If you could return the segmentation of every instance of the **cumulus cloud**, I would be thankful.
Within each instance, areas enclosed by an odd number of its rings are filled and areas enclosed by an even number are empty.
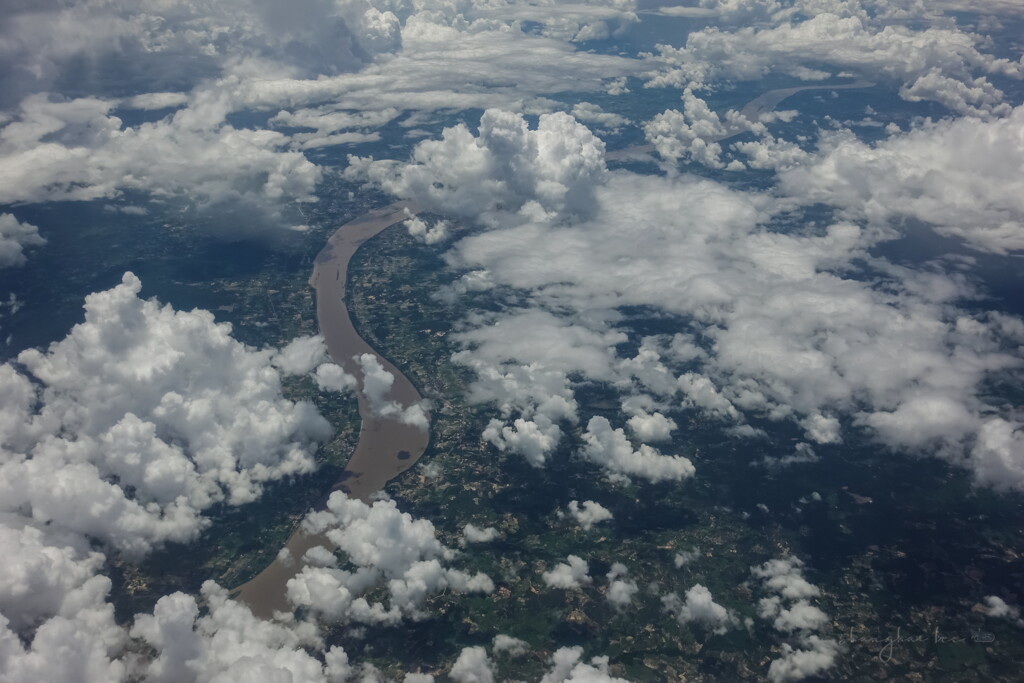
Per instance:
[[[318,387],[322,390],[346,393],[355,389],[358,383],[355,377],[346,373],[342,367],[333,363],[322,363],[317,367],[313,377]]]
[[[657,442],[670,441],[672,432],[677,428],[675,421],[660,413],[648,413],[641,411],[627,419],[627,425],[635,437],[642,442]]]
[[[0,369],[11,392],[4,404],[2,444],[7,454],[0,468],[5,510],[26,511],[33,519],[92,536],[129,553],[144,553],[157,543],[192,539],[205,526],[201,512],[220,500],[235,505],[256,499],[264,482],[311,471],[316,443],[329,437],[330,427],[310,403],[292,403],[281,396],[280,377],[272,364],[274,352],[252,350],[230,338],[230,325],[216,323],[206,311],[181,312],[138,297],[142,283],[129,272],[118,287],[86,297],[86,320],[46,351],[26,350],[17,359],[38,385],[7,364]]]
[[[216,323],[207,311],[182,312],[139,298],[141,282],[128,272],[119,286],[86,297],[85,321],[44,351],[26,350],[17,358],[32,380],[9,363],[0,367],[0,379],[7,390],[0,401],[1,482],[0,551],[7,558],[0,568],[0,642],[6,678],[15,681],[120,681],[129,675],[155,681],[269,680],[280,675],[314,683],[343,679],[353,671],[344,652],[336,647],[324,652],[318,631],[310,622],[263,622],[211,581],[202,586],[202,611],[195,597],[179,593],[161,597],[152,613],[138,615],[131,630],[117,624],[108,597],[112,581],[100,573],[108,560],[102,551],[111,547],[133,558],[166,541],[190,540],[205,526],[205,511],[215,502],[238,504],[257,497],[264,482],[312,469],[315,444],[330,435],[330,427],[309,404],[288,402],[281,396],[279,361],[300,372],[319,361],[318,340],[302,339],[282,351],[250,349],[231,338],[229,325]],[[483,577],[465,577],[479,587]]]
[[[807,65],[828,66],[836,70],[889,80],[901,86],[901,96],[910,101],[925,99],[937,100],[954,111],[982,116],[1005,114],[1009,107],[1003,101],[1003,94],[985,78],[985,73],[1021,78],[1021,64],[979,52],[980,37],[950,27],[929,27],[918,30],[902,25],[873,19],[865,13],[850,11],[857,3],[831,6],[831,11],[810,10],[802,20],[795,16],[780,16],[777,25],[744,27],[731,32],[712,27],[688,34],[685,47],[659,46],[658,69],[650,74],[649,85],[706,87],[715,79],[757,80],[772,72],[801,77],[828,77],[828,72],[813,73]]]
[[[357,68],[379,54],[400,47],[400,24],[395,14],[364,1],[336,3],[325,0],[302,0],[293,4],[287,13],[262,0],[201,1],[169,5],[155,0],[126,4],[79,0],[75,2],[41,4],[28,11],[11,8],[2,28],[0,82],[8,96],[56,87],[110,89],[137,93],[163,89],[184,89],[242,59],[257,58],[283,65],[297,75],[332,74]],[[81,67],[82,60],[100,65],[97,75]]]
[[[288,375],[303,375],[312,371],[327,360],[327,347],[321,334],[299,337],[294,339],[276,353],[272,361],[275,367]]]
[[[695,469],[690,461],[684,457],[676,455],[663,455],[655,448],[642,443],[635,451],[622,429],[613,429],[606,418],[596,415],[588,422],[587,429],[583,436],[585,446],[579,451],[583,457],[602,466],[613,473],[638,477],[653,482],[668,480],[682,480],[693,476]]]
[[[615,562],[606,576],[609,582],[606,592],[606,598],[608,602],[618,609],[622,609],[630,605],[635,594],[639,592],[639,587],[636,581],[626,579],[629,570],[621,563]]]
[[[451,224],[447,221],[441,220],[429,225],[425,220],[417,217],[413,217],[405,221],[406,227],[410,235],[423,242],[430,245],[439,243],[445,241],[448,237],[448,232]]]
[[[546,463],[547,457],[557,446],[562,436],[561,429],[548,418],[542,415],[532,420],[518,418],[508,425],[497,419],[492,419],[482,434],[482,438],[502,451],[509,451],[522,455],[532,466],[541,467]]]
[[[460,541],[461,545],[490,542],[500,537],[500,532],[493,527],[478,527],[470,523],[465,526],[463,530],[463,535]]]
[[[115,197],[127,190],[144,191],[164,201],[180,201],[208,230],[230,237],[276,234],[284,227],[294,227],[300,217],[289,212],[288,202],[312,201],[321,170],[298,153],[284,150],[288,138],[274,131],[237,129],[224,121],[230,109],[222,92],[200,92],[191,106],[165,119],[124,129],[121,119],[111,113],[115,102],[90,97],[56,102],[41,93],[22,100],[13,119],[0,128],[0,203],[64,200],[76,201]]]
[[[325,535],[356,570],[350,571],[330,566],[306,566],[287,585],[288,598],[294,605],[303,607],[329,621],[395,624],[405,617],[416,619],[425,616],[423,605],[428,598],[449,588],[459,591],[489,593],[495,588],[491,579],[482,573],[473,575],[444,566],[457,555],[437,540],[434,527],[428,520],[414,519],[407,513],[401,513],[392,500],[378,500],[369,505],[337,491],[331,495],[325,510],[311,513],[302,524],[307,533]],[[367,595],[376,587],[386,588],[388,603],[369,601]]]
[[[568,504],[567,509],[568,515],[572,517],[585,531],[589,531],[594,524],[612,519],[613,515],[608,509],[596,502],[592,501],[584,501],[582,504],[574,500]]]
[[[697,546],[692,549],[687,551],[681,551],[674,556],[674,564],[677,569],[690,565],[701,556],[700,550]]]
[[[27,260],[24,251],[28,247],[44,245],[47,241],[39,235],[38,228],[32,224],[20,222],[13,214],[3,213],[0,217],[0,268],[14,267],[23,265]]]
[[[991,595],[984,598],[988,617],[1004,618],[1015,623],[1019,626],[1024,626],[1024,622],[1020,617],[1020,609],[1015,606],[1007,604],[1003,599],[997,596]]]
[[[728,609],[714,601],[711,593],[704,585],[697,584],[688,590],[685,596],[685,600],[681,600],[674,592],[663,597],[662,601],[665,609],[674,615],[681,624],[694,623],[705,629],[721,634],[725,633],[728,629],[736,624],[736,617]]]
[[[1003,118],[986,121],[964,118],[931,122],[870,146],[847,135],[825,140],[819,153],[806,163],[780,173],[781,190],[810,202],[820,201],[838,206],[850,217],[883,226],[897,219],[913,218],[934,226],[939,233],[963,239],[971,248],[1001,254],[1024,249],[1024,200],[1006,180],[1018,173],[1024,161],[1024,145],[1019,132],[1024,123],[1024,106],[1019,106]]]
[[[589,567],[586,561],[575,555],[568,555],[567,562],[556,564],[553,569],[542,573],[542,579],[547,586],[554,588],[569,589],[580,588],[593,582],[589,574]]]
[[[587,102],[579,102],[574,104],[570,114],[578,121],[585,124],[591,124],[597,127],[615,132],[622,127],[631,124],[630,120],[618,114],[605,111],[598,105]]]
[[[674,162],[680,159],[689,160],[714,168],[726,168],[726,164],[721,160],[722,148],[718,141],[755,127],[738,112],[730,110],[726,116],[726,121],[722,121],[718,114],[711,110],[705,101],[696,96],[690,88],[685,88],[682,98],[684,103],[683,112],[671,109],[659,114],[644,126],[645,136],[662,158]],[[743,168],[742,163],[733,162],[728,169]],[[763,130],[763,124],[757,129]]]
[[[809,444],[805,443],[798,443],[791,454],[775,458],[766,456],[761,460],[753,464],[757,464],[772,469],[782,468],[798,464],[813,463],[819,461],[820,459]]]
[[[820,595],[820,590],[803,577],[803,568],[804,564],[798,557],[791,557],[770,560],[759,566],[752,568],[752,575],[762,580],[766,589],[787,599],[794,600],[816,597]]]
[[[986,468],[1015,471],[1014,439],[995,439],[998,423],[982,431],[989,408],[980,395],[986,376],[1017,365],[1002,327],[983,315],[970,314],[957,304],[974,293],[962,279],[927,270],[896,266],[868,252],[886,233],[845,220],[796,233],[770,225],[781,205],[762,194],[738,192],[704,180],[608,172],[593,192],[597,205],[590,217],[566,223],[535,216],[479,217],[488,229],[457,241],[447,257],[455,267],[486,272],[489,284],[526,292],[535,308],[467,318],[458,338],[466,348],[454,358],[478,373],[469,395],[477,402],[494,401],[504,418],[488,427],[488,439],[499,447],[527,453],[533,463],[542,465],[562,434],[557,420],[577,417],[572,377],[610,383],[628,395],[699,411],[742,427],[746,415],[796,422],[815,443],[840,443],[842,416],[892,448],[932,454],[972,466],[980,481],[997,481]],[[656,453],[647,443],[635,451],[624,435],[599,420],[584,433],[584,454],[626,475],[647,463],[664,470],[655,478],[685,478],[688,468],[680,461],[647,458]],[[622,309],[642,305],[686,320],[704,335],[699,346],[691,334],[644,341],[634,357],[621,358],[617,340],[623,328]],[[504,335],[506,324],[522,325],[530,334]],[[1002,414],[1012,433],[1019,428],[1012,415]],[[626,411],[632,416],[651,409],[637,404]],[[980,439],[1009,446],[985,448]],[[535,425],[514,424],[516,414]],[[529,345],[534,333],[546,343]],[[561,310],[561,320],[544,311]],[[533,417],[542,410],[549,423]],[[915,420],[927,428],[914,432]]]
[[[442,139],[420,142],[414,150],[411,164],[351,157],[348,177],[368,179],[392,194],[412,200],[430,212],[477,218],[484,211],[522,209],[558,216],[588,213],[592,208],[593,185],[604,170],[604,143],[569,115],[561,113],[541,115],[536,129],[531,130],[522,115],[491,108],[482,115],[477,137],[464,125],[445,129]]]
[[[475,646],[462,649],[458,658],[449,672],[449,676],[458,683],[492,683],[495,679],[491,661],[483,647]]]
[[[377,416],[393,418],[403,423],[416,426],[424,430],[428,429],[429,423],[424,402],[404,406],[397,401],[388,397],[395,379],[393,374],[384,367],[374,354],[365,353],[355,358],[361,368],[362,380],[362,392],[368,403],[372,413]]]
[[[518,656],[524,654],[529,650],[529,646],[527,642],[504,634],[499,634],[494,637],[492,648],[492,652],[495,656],[501,653],[507,653],[511,656]]]
[[[810,602],[822,595],[820,590],[803,577],[804,564],[797,556],[770,560],[751,569],[752,576],[758,580],[760,587],[767,595],[758,602],[758,614],[761,619],[770,620],[774,629],[788,637],[791,642],[782,643],[780,656],[769,664],[768,677],[774,683],[797,681],[813,676],[819,676],[834,666],[836,658],[842,653],[842,647],[834,640],[820,637],[816,632],[826,626],[830,620],[826,613]]]
[[[735,191],[691,177],[655,177],[604,171],[592,190],[595,207],[587,217],[516,211],[524,197],[501,209],[489,199],[452,210],[477,210],[475,221],[488,229],[457,241],[447,256],[453,266],[486,275],[487,283],[527,292],[534,307],[468,317],[454,338],[465,347],[453,359],[478,373],[469,393],[474,402],[494,402],[502,416],[489,423],[484,437],[500,449],[521,453],[534,465],[543,465],[564,436],[559,421],[578,419],[571,376],[611,383],[633,396],[647,395],[740,424],[747,414],[797,422],[814,443],[841,442],[840,416],[846,416],[890,447],[940,454],[962,464],[980,438],[984,408],[977,394],[986,376],[1017,363],[1002,347],[999,329],[956,308],[955,302],[971,292],[961,281],[925,271],[894,267],[879,258],[865,262],[881,234],[846,221],[795,234],[767,227],[779,206],[763,195]],[[679,479],[691,474],[684,460],[662,457],[646,443],[635,450],[621,431],[599,420],[585,430],[582,454],[621,474]],[[645,341],[634,358],[619,358],[622,307],[649,306],[690,320],[705,336],[699,346],[682,334],[670,343]],[[424,188],[436,178],[456,196],[480,189],[480,177],[451,179],[445,172],[414,160],[410,165]],[[440,149],[491,150],[466,130],[459,134],[460,143],[440,141]],[[916,440],[902,427],[923,414],[929,427]],[[998,465],[1000,448],[978,448],[976,462]],[[945,420],[928,406],[950,405],[963,419]],[[401,178],[400,164],[389,166],[387,178]],[[587,165],[585,152],[569,166]]]
[[[179,592],[161,598],[151,614],[137,615],[130,634],[155,649],[158,654],[145,668],[146,680],[163,681],[277,680],[281,679],[325,683],[351,674],[346,653],[338,647],[331,648],[324,662],[308,653],[306,648],[314,649],[321,645],[316,629],[309,622],[281,623],[257,619],[245,606],[228,598],[227,590],[208,580],[201,591],[207,611],[201,616],[195,597]]]
[[[841,654],[842,650],[838,643],[834,640],[822,638],[816,635],[810,635],[805,638],[802,647],[794,647],[786,642],[782,644],[782,656],[772,661],[769,667],[768,678],[774,683],[784,683],[803,680],[809,677],[822,675],[834,666],[836,658]]]
[[[560,648],[551,656],[551,668],[541,679],[541,683],[625,683],[625,679],[613,677],[608,673],[608,656],[593,657],[589,664],[580,661],[583,655],[583,649],[578,646]]]

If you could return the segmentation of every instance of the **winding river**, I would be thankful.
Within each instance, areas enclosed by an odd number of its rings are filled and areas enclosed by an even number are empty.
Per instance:
[[[317,320],[332,359],[357,379],[361,428],[357,446],[339,480],[332,488],[366,502],[390,480],[413,465],[425,451],[429,441],[429,431],[373,412],[362,390],[364,379],[358,356],[370,353],[395,379],[386,397],[407,408],[421,401],[419,393],[405,376],[358,335],[344,302],[348,264],[359,246],[392,225],[404,221],[418,210],[412,202],[400,201],[372,211],[341,226],[330,238],[316,258],[310,282],[316,293]],[[286,583],[303,568],[302,556],[314,546],[332,546],[324,536],[306,534],[300,526],[285,544],[292,561],[276,559],[258,575],[237,590],[236,598],[247,605],[258,616],[269,619],[275,611],[290,611]],[[741,113],[751,121],[772,110],[785,99],[803,90],[864,88],[874,85],[866,80],[842,85],[812,85],[768,91],[745,105]],[[654,151],[654,146],[639,146],[607,153],[606,160],[618,160],[643,156]],[[732,129],[711,141],[724,140],[744,131]]]
[[[388,227],[405,220],[416,210],[410,202],[397,202],[368,213],[340,227],[331,237],[316,258],[310,284],[315,289],[318,324],[332,359],[358,380],[358,402],[361,425],[357,446],[339,480],[331,490],[342,490],[350,496],[366,502],[390,480],[416,463],[429,443],[429,430],[406,424],[393,417],[383,417],[374,413],[362,390],[364,380],[362,366],[356,359],[363,354],[372,354],[395,379],[386,398],[408,408],[422,399],[409,379],[377,352],[357,333],[344,302],[347,270],[351,259],[359,246]],[[317,545],[332,546],[324,536],[306,534],[299,526],[285,545],[292,559],[289,563],[276,559],[258,575],[238,589],[237,598],[249,606],[258,617],[269,618],[274,612],[291,610],[286,595],[287,582],[299,572],[303,565],[301,559],[307,550]]]

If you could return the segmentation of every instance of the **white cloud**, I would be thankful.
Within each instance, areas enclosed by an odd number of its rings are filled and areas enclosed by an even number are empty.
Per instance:
[[[542,579],[547,586],[555,588],[568,589],[579,588],[592,582],[589,572],[589,567],[586,561],[575,555],[568,555],[566,563],[559,563],[551,570],[542,573]]]
[[[93,0],[34,6],[31,12],[12,10],[5,23],[0,52],[5,67],[0,73],[6,90],[12,94],[47,89],[76,77],[95,90],[110,86],[107,81],[75,66],[83,60],[90,60],[119,82],[120,89],[145,92],[157,88],[189,86],[244,58],[257,58],[275,61],[296,75],[332,74],[359,67],[380,53],[400,47],[398,17],[363,1],[337,3],[320,0],[302,0],[292,4],[287,12],[260,0],[199,1],[171,4],[150,0],[127,4],[114,4]]]
[[[797,443],[792,454],[779,457],[770,457],[766,456],[761,460],[756,463],[751,463],[774,469],[783,468],[797,464],[801,464],[818,462],[820,459],[809,444],[805,443]]]
[[[604,521],[610,520],[614,517],[611,512],[603,506],[593,501],[584,501],[581,505],[578,501],[574,500],[567,505],[568,513],[585,531],[589,531],[595,524]]]
[[[972,248],[999,254],[1024,249],[1024,199],[1008,179],[1015,177],[1024,162],[1024,142],[1018,132],[1024,124],[1024,106],[1015,108],[1007,117],[984,121],[962,118],[929,123],[871,146],[848,136],[825,140],[819,153],[808,162],[780,173],[781,190],[811,203],[820,201],[841,207],[848,216],[882,226],[896,219],[911,218],[927,222],[942,234],[961,238]]]
[[[693,549],[686,551],[681,551],[674,556],[674,563],[676,568],[678,569],[691,564],[702,556],[699,547],[694,547]]]
[[[160,598],[152,614],[137,615],[130,633],[155,649],[159,655],[145,666],[147,680],[166,682],[187,680],[208,681],[246,680],[271,681],[284,679],[314,683],[324,683],[350,673],[347,655],[338,647],[326,655],[326,664],[308,653],[305,648],[321,646],[318,633],[312,624],[265,621],[254,617],[247,607],[228,598],[228,592],[210,580],[202,586],[202,594],[209,611],[201,617],[195,598],[181,592]]]
[[[465,526],[463,530],[463,535],[459,543],[462,545],[490,542],[500,537],[500,533],[495,527],[490,527],[480,528],[470,523]]]
[[[590,664],[581,662],[583,651],[580,646],[559,648],[552,656],[551,661],[552,668],[542,677],[540,683],[625,683],[625,679],[613,677],[608,673],[608,657],[604,656],[592,658]]]
[[[121,120],[109,113],[115,102],[89,98],[52,102],[44,95],[29,96],[20,105],[15,119],[0,129],[0,203],[111,198],[126,190],[142,190],[164,201],[185,202],[207,229],[230,237],[275,234],[295,224],[299,217],[286,212],[285,203],[311,201],[321,170],[299,153],[282,150],[289,140],[274,131],[237,129],[223,122],[230,109],[222,91],[197,93],[190,107],[160,121],[122,129]],[[228,208],[234,212],[231,220],[223,220]]]
[[[810,10],[805,21],[782,20],[778,25],[761,27],[749,26],[732,31],[724,31],[714,27],[690,33],[684,47],[659,46],[660,55],[655,60],[662,68],[651,73],[649,85],[705,87],[715,79],[757,80],[772,72],[805,77],[808,65],[828,65],[838,70],[851,71],[869,77],[894,81],[902,86],[901,93],[908,100],[933,99],[958,112],[977,115],[1004,114],[1008,109],[1001,92],[977,72],[1017,77],[1022,75],[1020,64],[981,53],[978,48],[979,38],[952,27],[932,27],[916,30],[896,23],[876,22],[864,13],[846,13],[853,5],[834,4],[833,11]]]
[[[425,430],[430,427],[424,402],[404,406],[394,399],[388,398],[394,381],[394,375],[383,366],[374,354],[365,353],[355,358],[362,370],[362,392],[368,403],[371,411],[374,415],[392,418],[409,425],[413,425]]]
[[[449,675],[456,683],[493,683],[495,679],[491,661],[483,647],[475,646],[462,649],[458,658],[450,670]]]
[[[803,642],[803,647],[795,648],[787,643],[782,643],[782,656],[772,661],[769,667],[768,678],[773,683],[787,683],[793,681],[799,681],[812,676],[819,676],[833,667],[836,659],[842,650],[836,641],[829,639],[825,639],[815,635],[810,635]]]
[[[770,560],[751,569],[752,574],[760,583],[760,587],[769,594],[759,601],[758,614],[761,619],[770,620],[776,631],[787,636],[794,644],[785,641],[781,646],[782,656],[772,661],[769,666],[768,677],[774,683],[802,680],[807,677],[820,675],[832,668],[843,649],[835,640],[823,638],[814,633],[829,624],[829,616],[810,601],[821,596],[821,591],[803,577],[803,562],[794,556]]]
[[[327,349],[321,334],[295,338],[284,347],[277,352],[272,361],[275,367],[288,375],[303,375],[312,371],[327,360]]]
[[[762,580],[766,589],[792,601],[820,596],[820,590],[803,577],[803,563],[798,557],[790,557],[770,560],[759,566],[752,569],[752,575]]]
[[[499,207],[513,210],[519,208],[562,216],[588,213],[592,207],[593,185],[604,169],[604,143],[566,113],[542,114],[536,130],[530,130],[522,115],[490,108],[482,115],[478,137],[474,137],[465,125],[445,129],[441,141],[423,141],[415,147],[411,164],[351,158],[346,174],[353,178],[367,178],[393,194],[411,200],[430,212],[472,217]]]
[[[587,429],[583,434],[584,446],[580,451],[581,455],[614,473],[642,478],[652,482],[668,480],[682,480],[693,476],[695,469],[690,461],[684,457],[676,455],[663,455],[652,447],[642,443],[635,451],[621,428],[613,430],[607,419],[596,415],[588,422]]]
[[[635,437],[642,442],[662,442],[671,440],[671,434],[677,427],[676,422],[660,413],[653,413],[639,412],[628,419],[627,424]]]
[[[465,347],[452,358],[478,373],[468,395],[477,403],[493,401],[501,415],[487,427],[487,437],[496,447],[525,454],[534,465],[542,465],[563,436],[559,420],[578,418],[573,386],[576,381],[608,382],[627,395],[624,401],[644,395],[742,424],[746,415],[797,422],[817,444],[842,441],[842,417],[890,447],[939,455],[961,464],[998,465],[997,450],[978,448],[975,461],[963,458],[979,440],[987,408],[979,395],[986,377],[1018,363],[1005,347],[1005,331],[990,318],[958,309],[957,301],[974,294],[962,278],[896,266],[869,253],[887,233],[845,221],[792,233],[771,225],[775,213],[792,206],[792,199],[740,192],[688,176],[642,176],[622,171],[599,173],[592,188],[594,205],[586,218],[526,210],[525,195],[503,208],[482,187],[504,187],[502,172],[485,166],[446,190],[453,197],[483,193],[456,205],[459,211],[477,210],[476,222],[486,228],[456,242],[446,256],[453,267],[486,274],[487,285],[520,291],[533,308],[467,317],[455,338]],[[635,451],[624,434],[599,420],[586,431],[583,453],[624,475],[649,470],[654,478],[685,478],[691,471],[684,461],[661,458],[648,444]],[[640,305],[686,320],[702,337],[682,331],[670,341],[645,338],[634,359],[618,357],[624,327],[622,309]],[[436,143],[446,150],[483,150],[486,146],[463,130],[458,144]],[[904,427],[910,414],[926,416],[928,438],[916,438]],[[961,418],[948,421],[927,407],[942,405]],[[569,166],[587,165],[587,154],[578,149]],[[629,404],[630,417],[655,407]],[[388,178],[402,177],[398,166],[390,166]],[[417,179],[425,187],[433,177],[428,173]],[[416,175],[430,170],[415,160]],[[1009,449],[1009,464],[1019,459]]]
[[[448,237],[448,232],[450,228],[450,224],[448,221],[440,220],[431,225],[421,218],[414,217],[405,221],[406,227],[410,235],[423,242],[429,245],[436,244],[445,241]]]
[[[0,268],[20,266],[26,262],[24,251],[26,247],[39,246],[46,243],[46,240],[39,235],[37,227],[31,224],[18,221],[14,215],[4,212],[0,217]]]
[[[618,609],[622,609],[630,605],[635,594],[639,592],[639,587],[636,581],[624,579],[629,572],[625,565],[615,562],[606,576],[609,582],[606,592],[606,598],[608,602]]]
[[[511,451],[523,456],[534,467],[543,467],[549,454],[557,447],[562,435],[560,428],[546,417],[542,415],[533,420],[517,419],[510,425],[506,425],[500,420],[492,419],[482,434],[482,438],[502,451]]]
[[[714,601],[711,592],[702,584],[697,584],[688,590],[685,596],[685,600],[681,600],[674,592],[663,597],[662,601],[666,610],[674,614],[681,624],[694,623],[704,628],[720,634],[724,633],[730,628],[736,624],[736,618],[728,609]]]
[[[618,114],[604,111],[599,105],[587,102],[578,102],[573,105],[571,112],[572,116],[578,121],[585,124],[593,124],[600,128],[613,131],[630,124],[630,120]]]
[[[331,428],[310,403],[285,401],[271,351],[254,351],[231,339],[229,325],[217,324],[206,311],[181,312],[138,297],[142,283],[129,272],[118,287],[86,297],[86,320],[46,351],[26,350],[17,358],[39,384],[38,391],[10,366],[0,368],[15,391],[4,405],[2,444],[9,455],[0,466],[3,508],[27,512],[33,519],[92,536],[131,554],[145,553],[156,543],[193,539],[204,526],[202,511],[220,500],[235,505],[256,499],[264,482],[312,470],[315,442],[328,438]]]
[[[354,390],[358,383],[355,377],[346,373],[342,367],[333,363],[321,363],[316,369],[313,378],[320,390],[344,393]]]
[[[1004,618],[1013,622],[1020,626],[1024,626],[1024,622],[1020,617],[1020,609],[1015,606],[1007,604],[1003,599],[997,596],[991,595],[984,598],[987,608],[987,615],[991,617],[1000,618]]]
[[[693,161],[714,168],[727,168],[721,159],[722,149],[718,141],[741,132],[752,130],[763,133],[765,129],[763,124],[748,121],[738,112],[731,110],[726,113],[724,122],[701,98],[696,96],[690,88],[686,88],[682,96],[684,107],[682,112],[672,109],[657,115],[649,122],[644,125],[645,136],[662,158],[674,162],[680,159]],[[742,163],[734,162],[728,166],[730,170],[743,167]]]
[[[497,634],[493,641],[492,652],[495,656],[501,653],[507,653],[511,656],[519,656],[526,653],[529,649],[529,645],[526,641],[503,634]]]
[[[484,573],[473,575],[444,566],[457,555],[437,540],[434,526],[425,519],[413,519],[409,514],[400,512],[392,500],[379,500],[369,505],[336,492],[331,495],[325,510],[311,513],[303,523],[307,533],[324,534],[357,570],[353,572],[328,566],[306,566],[287,586],[289,600],[295,605],[304,607],[330,621],[395,624],[404,617],[417,618],[424,616],[423,605],[427,598],[449,588],[458,591],[490,593],[495,585]],[[389,603],[369,602],[365,596],[377,587],[386,587]]]

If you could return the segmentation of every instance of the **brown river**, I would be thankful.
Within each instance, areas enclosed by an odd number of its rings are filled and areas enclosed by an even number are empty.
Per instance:
[[[359,246],[388,227],[406,219],[414,209],[410,202],[397,202],[368,213],[344,225],[333,234],[316,258],[310,284],[315,289],[318,324],[332,359],[358,380],[358,397],[361,428],[357,446],[338,482],[333,487],[365,502],[390,480],[413,465],[425,451],[429,440],[429,431],[392,418],[375,415],[362,391],[363,371],[356,358],[363,354],[372,354],[382,366],[394,376],[394,382],[385,397],[407,408],[419,402],[422,398],[410,381],[385,358],[381,356],[358,335],[344,302],[348,264]],[[286,595],[286,585],[302,568],[301,558],[308,549],[318,545],[332,546],[323,536],[307,534],[299,527],[285,545],[294,559],[289,564],[276,559],[253,579],[241,586],[236,597],[251,608],[258,617],[269,618],[273,612],[291,610]]]

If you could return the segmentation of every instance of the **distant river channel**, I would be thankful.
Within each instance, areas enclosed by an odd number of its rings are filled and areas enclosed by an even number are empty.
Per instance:
[[[363,374],[356,357],[371,353],[395,378],[388,397],[406,408],[422,400],[420,394],[405,376],[358,335],[345,304],[347,268],[353,255],[362,244],[387,228],[408,218],[417,209],[411,202],[400,201],[372,211],[340,227],[332,236],[316,258],[310,284],[316,292],[317,320],[331,357],[359,382],[358,401],[362,423],[357,446],[340,479],[333,488],[365,502],[391,479],[411,467],[424,453],[429,442],[429,431],[403,423],[393,418],[374,415],[362,392]],[[291,611],[287,597],[287,582],[301,571],[305,552],[316,546],[333,546],[325,536],[305,534],[300,525],[285,545],[292,559],[289,563],[276,559],[258,575],[238,589],[236,598],[248,606],[259,617],[270,618],[274,611]],[[804,90],[831,90],[872,87],[873,83],[861,80],[853,83],[837,85],[813,85],[768,91],[748,103],[741,112],[748,120],[756,121],[760,115],[770,112],[785,99]],[[606,153],[609,161],[640,157],[655,150],[653,146],[642,146]],[[727,139],[743,131],[730,129],[714,140]]]
[[[397,202],[368,213],[340,227],[331,237],[316,258],[310,284],[315,289],[318,324],[332,359],[359,381],[358,402],[361,425],[357,446],[339,480],[331,490],[342,490],[349,496],[366,502],[390,480],[415,464],[425,451],[429,441],[429,430],[405,424],[392,417],[381,417],[373,413],[362,391],[363,373],[357,358],[364,354],[373,354],[381,365],[395,377],[387,398],[406,408],[420,402],[421,396],[407,377],[369,345],[356,331],[345,304],[347,268],[354,253],[365,242],[392,225],[406,220],[415,209],[409,202]],[[287,597],[287,584],[303,567],[302,557],[309,548],[322,545],[330,548],[331,544],[324,536],[305,534],[300,525],[285,545],[292,559],[289,563],[276,559],[258,575],[239,588],[236,598],[247,605],[259,617],[270,618],[274,611],[291,611]]]

